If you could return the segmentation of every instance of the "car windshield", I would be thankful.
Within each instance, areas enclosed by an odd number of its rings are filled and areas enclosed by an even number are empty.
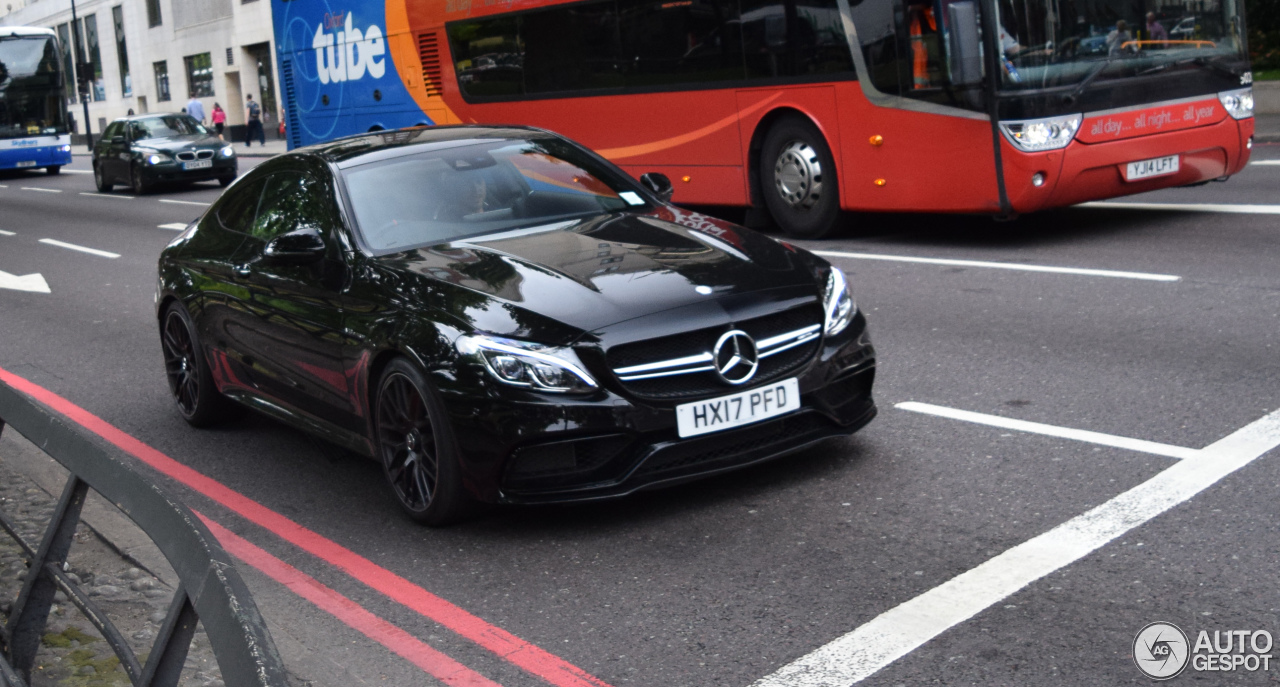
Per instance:
[[[562,140],[548,139],[463,142],[458,145],[353,167],[343,173],[351,208],[360,232],[369,248],[381,253],[434,244],[519,227],[532,226],[581,215],[615,211],[648,203],[616,173]]]
[[[141,140],[200,134],[206,134],[207,130],[193,118],[187,115],[174,114],[135,120],[130,124],[133,140]]]
[[[997,0],[1003,88],[1018,90],[1077,85],[1086,82],[1159,73],[1173,67],[1212,67],[1238,63],[1246,59],[1244,29],[1241,19],[1243,0],[1198,0],[1193,3],[1169,3],[1158,0],[1091,0],[1087,2],[1069,2],[1065,0]]]

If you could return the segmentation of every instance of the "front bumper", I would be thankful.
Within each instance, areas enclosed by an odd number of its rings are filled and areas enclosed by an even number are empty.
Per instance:
[[[182,169],[182,162],[171,162],[152,165],[146,165],[142,168],[144,180],[150,183],[200,181],[237,176],[238,170],[237,157],[221,159],[214,159],[211,167],[188,170]]]
[[[794,374],[799,380],[802,406],[797,411],[746,426],[683,439],[678,437],[675,404],[640,401],[619,390],[607,389],[588,400],[495,394],[479,402],[465,396],[445,396],[462,456],[464,481],[475,496],[483,501],[521,504],[587,501],[620,497],[641,490],[674,485],[784,456],[828,438],[852,434],[872,420],[877,412],[871,394],[875,372],[874,351],[867,336],[865,319],[860,313],[846,332],[823,344],[814,357]],[[725,395],[741,390],[725,388]]]
[[[59,145],[0,149],[0,169],[16,169],[58,167],[68,165],[72,162],[72,155],[69,144],[57,144]]]

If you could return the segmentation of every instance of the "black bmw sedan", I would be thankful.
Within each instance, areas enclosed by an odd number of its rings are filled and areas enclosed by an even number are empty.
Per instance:
[[[477,502],[538,503],[602,499],[703,477],[786,455],[826,438],[851,434],[873,419],[874,352],[847,278],[840,270],[801,248],[670,205],[671,183],[660,174],[646,174],[639,184],[606,160],[562,137],[533,128],[461,126],[373,133],[297,150],[263,163],[244,176],[163,252],[159,262],[158,317],[168,381],[182,417],[197,427],[220,421],[242,404],[379,461],[401,506],[415,519],[435,525],[455,520]]]
[[[134,193],[141,195],[159,183],[216,180],[223,186],[229,185],[236,177],[238,167],[233,145],[221,140],[189,115],[171,113],[130,116],[113,121],[95,143],[93,151],[93,170],[96,187],[102,193],[110,192],[116,183],[131,187]]]

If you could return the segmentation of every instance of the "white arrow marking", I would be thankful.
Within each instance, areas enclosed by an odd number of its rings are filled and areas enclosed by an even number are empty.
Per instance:
[[[180,231],[185,230],[188,225],[181,223],[170,223],[166,224],[158,225],[158,228],[169,230]]]
[[[10,289],[14,290],[38,293],[51,293],[50,289],[46,281],[41,274],[35,273],[23,276],[14,275],[0,270],[0,289]]]

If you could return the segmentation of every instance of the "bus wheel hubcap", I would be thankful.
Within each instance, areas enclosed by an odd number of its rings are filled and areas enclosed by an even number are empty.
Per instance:
[[[821,164],[817,151],[804,141],[792,141],[783,147],[775,164],[774,173],[775,183],[779,196],[791,207],[801,209],[809,209],[818,201],[822,187],[822,173]]]

